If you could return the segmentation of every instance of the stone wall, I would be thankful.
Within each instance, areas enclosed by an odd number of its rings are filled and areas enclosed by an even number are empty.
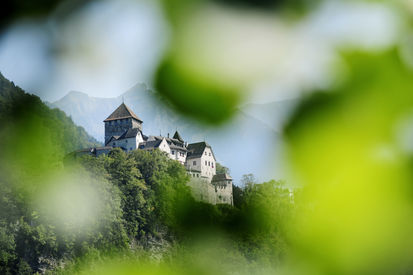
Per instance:
[[[114,120],[105,122],[105,145],[110,138],[110,137],[115,136],[119,136],[132,127],[132,124],[131,119],[126,119],[124,120]]]
[[[230,181],[219,181],[221,182],[216,182],[214,183],[216,192],[216,203],[219,204],[228,204],[233,205],[233,191],[232,182]]]
[[[110,137],[115,136],[119,136],[123,134],[126,131],[132,128],[138,128],[142,131],[142,124],[137,121],[133,119],[129,118],[127,119],[123,119],[108,121],[105,122],[105,145],[110,138]]]
[[[190,182],[188,184],[191,188],[192,194],[196,200],[205,202],[213,204],[216,204],[216,196],[215,187],[211,184],[209,183],[207,179],[201,178],[191,178]]]
[[[233,205],[233,196],[232,181],[225,181],[217,182],[213,184],[208,181],[208,179],[204,178],[191,177],[190,181],[188,184],[191,188],[192,194],[196,200],[205,202],[213,204],[228,204]]]

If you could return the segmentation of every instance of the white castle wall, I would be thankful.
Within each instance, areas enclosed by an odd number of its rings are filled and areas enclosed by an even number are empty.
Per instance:
[[[200,162],[201,168],[201,176],[206,177],[210,180],[212,179],[212,178],[216,173],[216,165],[215,161],[214,156],[211,149],[208,147],[206,147],[202,155],[201,160],[201,164]]]

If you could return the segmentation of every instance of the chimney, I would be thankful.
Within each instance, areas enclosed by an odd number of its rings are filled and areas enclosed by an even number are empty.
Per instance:
[[[169,137],[169,132],[167,135],[168,139]]]

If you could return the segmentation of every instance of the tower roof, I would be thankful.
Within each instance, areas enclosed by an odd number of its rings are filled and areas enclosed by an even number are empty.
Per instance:
[[[183,138],[181,136],[178,131],[176,131],[173,137],[173,138],[178,140],[182,142],[184,142]]]
[[[211,146],[208,143],[204,142],[200,142],[196,143],[188,144],[187,148],[188,152],[187,158],[197,158],[201,157],[206,147],[208,147],[212,150]]]
[[[129,118],[133,118],[139,121],[139,122],[143,122],[132,110],[123,103],[109,116],[109,117],[104,120],[104,122],[121,119]]]

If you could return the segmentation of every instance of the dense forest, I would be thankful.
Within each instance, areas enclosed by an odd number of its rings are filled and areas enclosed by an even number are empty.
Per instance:
[[[234,207],[226,205],[212,205],[195,201],[187,184],[189,179],[184,167],[160,151],[148,152],[139,150],[128,154],[119,149],[113,149],[109,154],[95,158],[90,156],[76,157],[67,154],[71,151],[97,143],[82,128],[78,127],[61,111],[49,108],[37,97],[26,93],[1,76],[0,105],[0,151],[0,274],[62,273],[67,274],[95,272],[101,274],[99,268],[110,260],[121,259],[150,266],[154,264],[164,266],[181,274],[199,272],[211,274],[233,271],[250,273],[259,268],[276,269],[286,251],[287,243],[281,220],[287,219],[293,210],[290,194],[281,182],[271,181],[257,185],[252,175],[245,175],[242,188],[234,186]],[[218,166],[220,172],[230,172],[226,167]]]

